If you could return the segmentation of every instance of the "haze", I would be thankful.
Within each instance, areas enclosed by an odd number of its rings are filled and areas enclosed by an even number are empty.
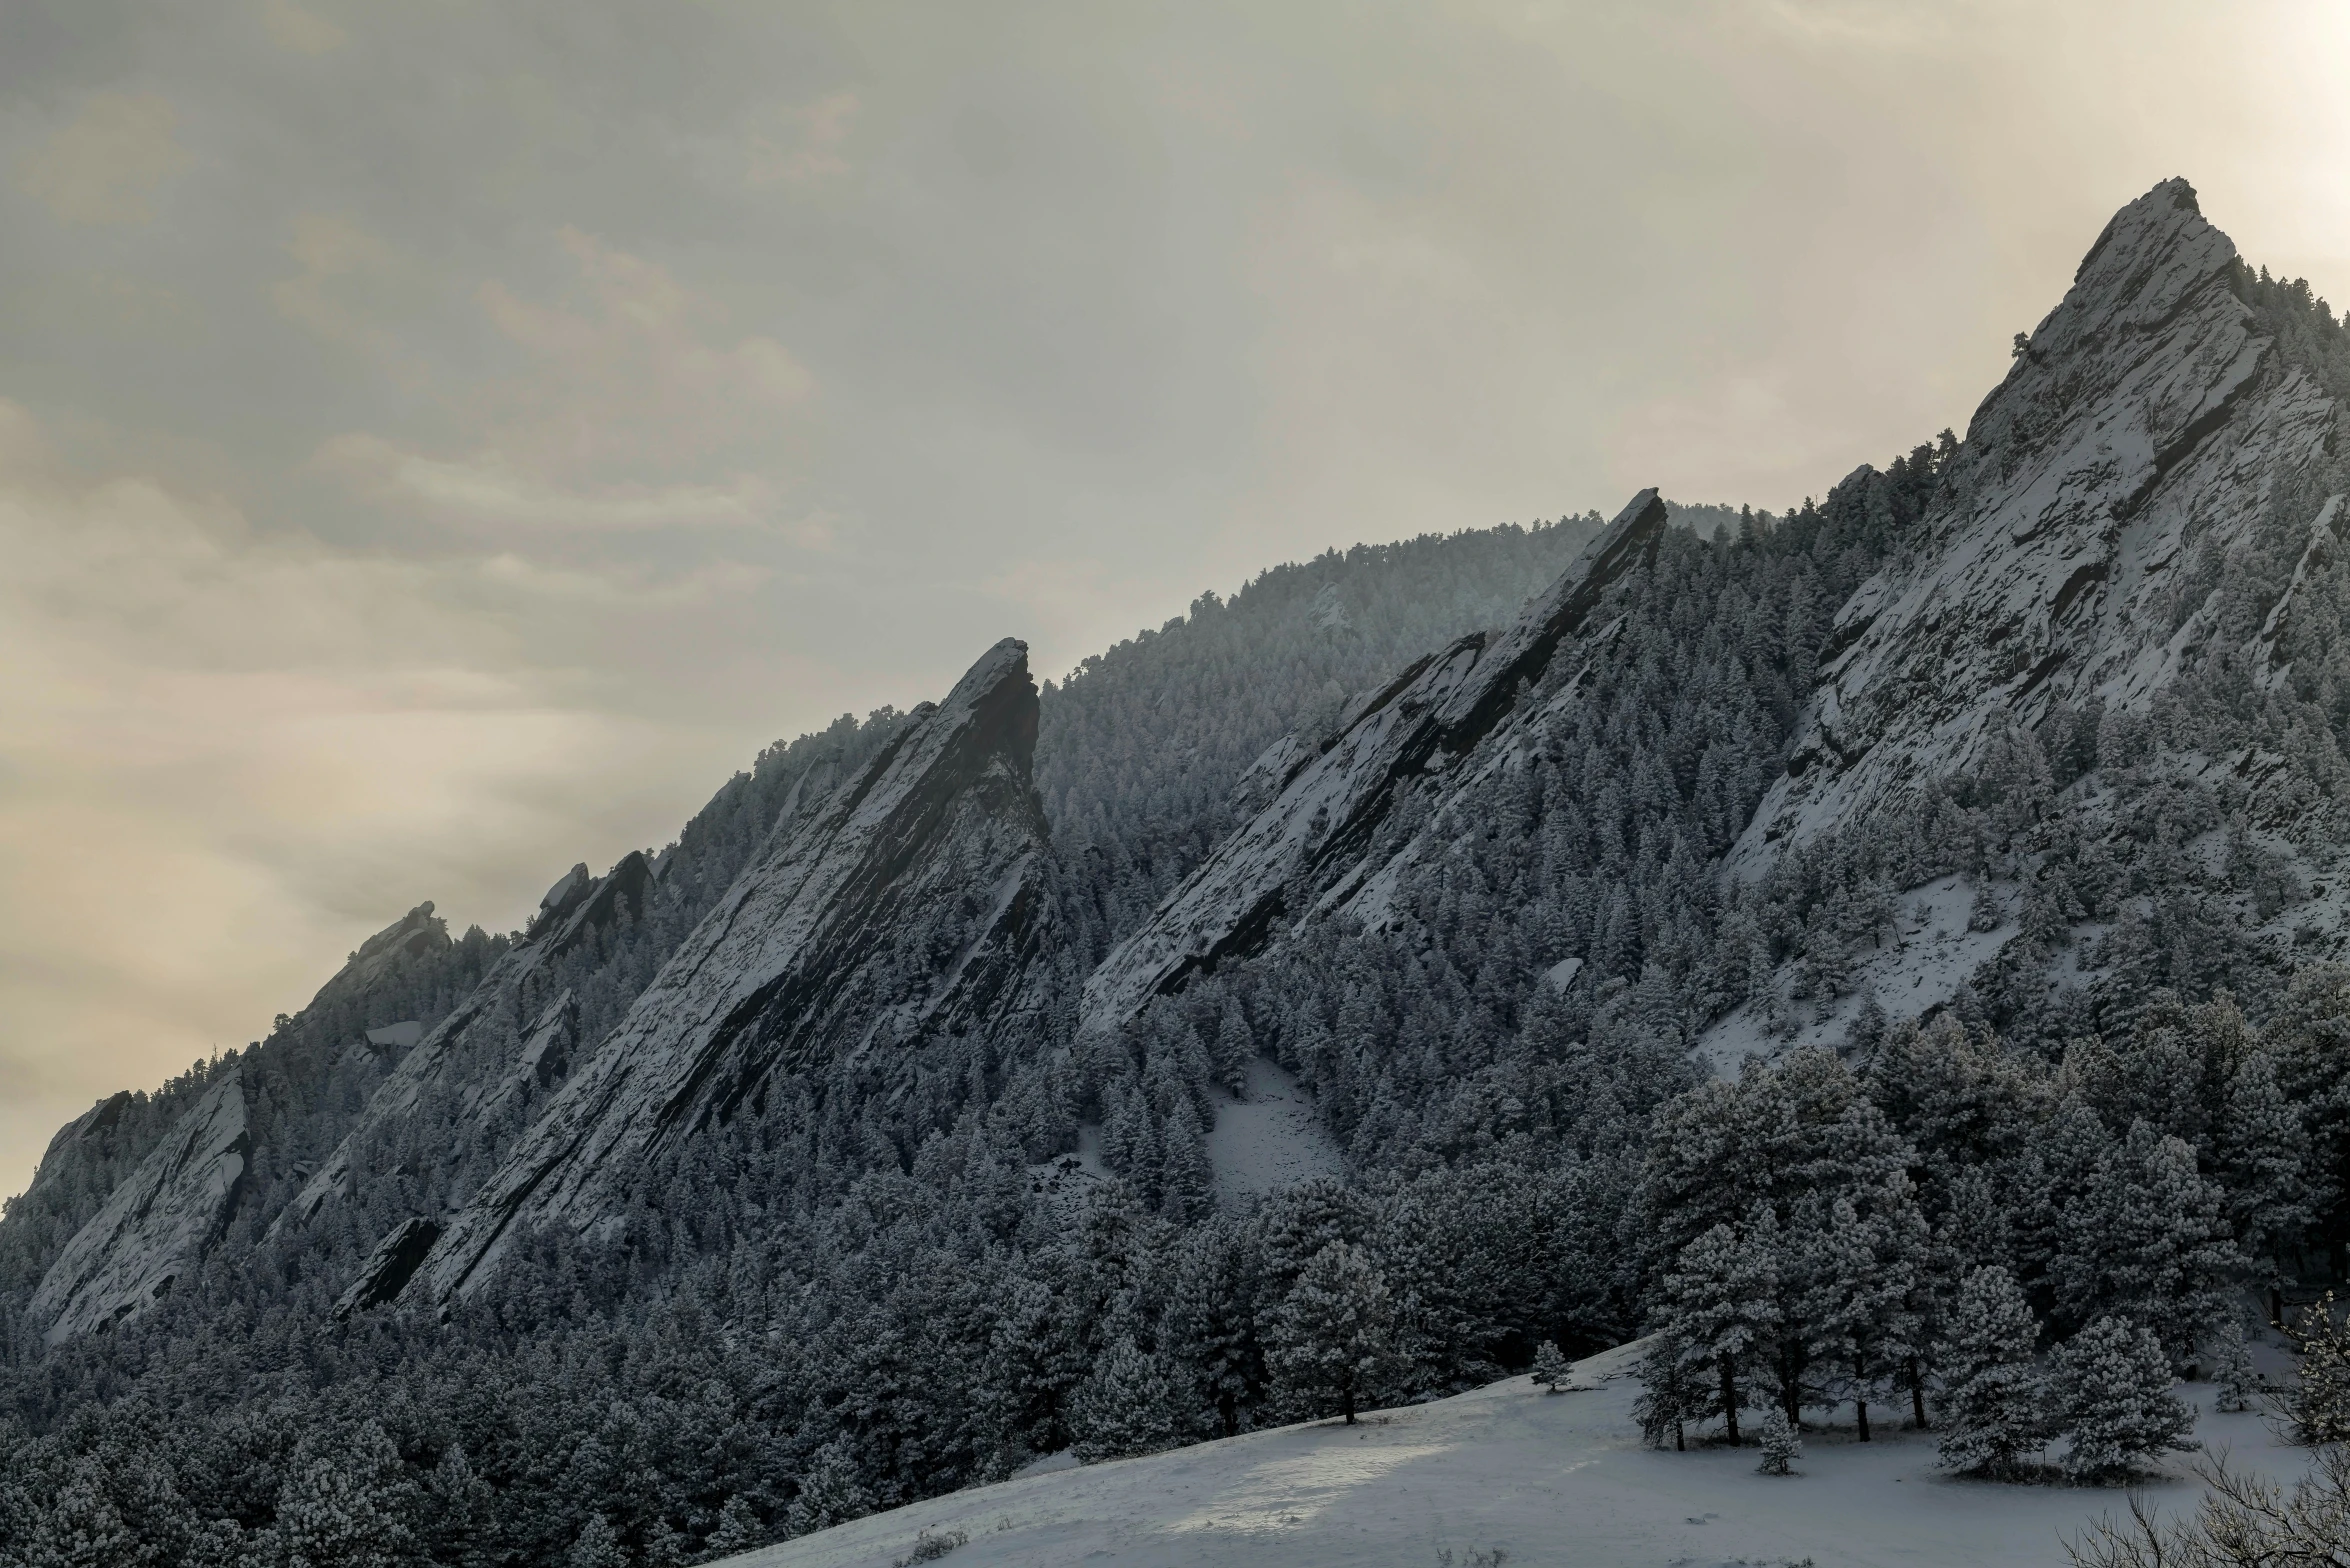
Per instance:
[[[2179,172],[2251,259],[2350,299],[2346,25],[2330,5],[1874,4],[951,6],[245,3],[206,7],[21,0],[0,17],[0,1190],[20,1189],[54,1127],[115,1087],[146,1087],[298,1007],[362,937],[427,897],[457,926],[514,927],[564,867],[660,843],[759,745],[854,711],[936,695],[995,637],[1022,635],[1048,673],[1276,563],[1344,544],[1614,507],[1649,482],[1680,498],[1782,506],[1966,419],[2115,206]]]

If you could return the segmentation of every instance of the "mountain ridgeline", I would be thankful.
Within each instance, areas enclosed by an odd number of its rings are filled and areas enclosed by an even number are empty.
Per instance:
[[[2350,776],[2349,333],[2307,289],[2249,268],[2172,180],[2120,211],[1971,422],[1782,515],[1635,497],[1617,513],[1361,548],[1282,568],[1038,687],[1020,642],[999,642],[938,703],[851,719],[762,753],[662,850],[564,874],[522,932],[453,936],[428,903],[393,923],[268,1038],[70,1123],[0,1223],[0,1563],[166,1563],[663,1564],[703,1561],[1074,1452],[1089,1460],[1472,1386],[1557,1345],[1594,1350],[1649,1331],[1652,1435],[1899,1401],[1919,1419],[1964,1400],[1967,1314],[1991,1299],[2061,1359],[2142,1331],[2174,1366],[2214,1354],[2240,1286],[2289,1291],[2350,1273],[2350,875],[2336,861]]]

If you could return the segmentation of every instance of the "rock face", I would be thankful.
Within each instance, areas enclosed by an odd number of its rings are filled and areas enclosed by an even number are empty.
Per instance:
[[[2279,351],[2231,286],[2237,251],[2200,213],[2190,186],[2172,179],[2118,212],[2080,266],[2071,290],[2019,349],[2011,374],[1982,404],[1922,526],[1925,538],[1863,585],[1839,612],[1820,686],[1786,772],[1764,800],[1737,853],[1743,870],[1765,864],[1774,849],[1887,808],[1928,782],[1966,769],[1988,735],[2006,723],[2035,724],[2057,706],[2102,700],[2109,709],[2140,710],[2219,630],[2209,568],[2251,532],[2283,481],[2318,455],[2340,412],[2323,387]]]
[[[247,1126],[246,1103],[239,1076],[232,1072],[197,1101],[167,1138],[118,1186],[102,1209],[68,1242],[32,1296],[27,1313],[52,1347],[80,1335],[112,1328],[163,1298],[220,1234],[245,1175],[252,1146]]]
[[[356,1312],[393,1301],[424,1260],[441,1234],[441,1224],[429,1218],[415,1217],[402,1222],[383,1238],[362,1266],[357,1278],[332,1309],[333,1317],[341,1321]]]
[[[551,890],[522,940],[499,959],[468,996],[412,1048],[377,1089],[326,1163],[272,1223],[271,1234],[308,1222],[328,1203],[346,1196],[365,1171],[355,1152],[384,1140],[436,1092],[470,1093],[475,1122],[502,1107],[530,1078],[545,1086],[560,1072],[573,1046],[569,1031],[577,1012],[567,991],[517,1034],[511,1020],[527,979],[616,918],[623,897],[640,906],[651,879],[650,862],[634,850],[598,880],[580,864]]]
[[[341,971],[320,991],[323,996],[338,988],[358,988],[381,976],[403,956],[415,956],[449,943],[445,922],[434,915],[434,904],[428,900],[361,944]]]
[[[1669,514],[1656,489],[1642,490],[1547,591],[1535,598],[1511,627],[1494,637],[1478,632],[1408,666],[1393,682],[1364,701],[1318,752],[1297,747],[1267,763],[1281,769],[1278,794],[1161,903],[1150,919],[1109,955],[1085,985],[1083,1015],[1086,1028],[1114,1028],[1140,1011],[1152,997],[1180,989],[1192,974],[1260,949],[1281,917],[1301,913],[1359,871],[1363,854],[1406,780],[1451,768],[1508,715],[1522,684],[1539,680],[1562,642],[1579,634],[1608,586],[1635,564],[1652,556]]]
[[[991,1036],[1043,1024],[1038,964],[1055,921],[1047,828],[1029,776],[1039,707],[1022,642],[1006,640],[989,651],[936,707],[925,706],[873,761],[817,801],[794,800],[771,848],[718,902],[443,1237],[422,1271],[433,1296],[444,1298],[485,1279],[506,1238],[524,1228],[560,1224],[584,1231],[622,1210],[653,1159],[676,1142],[756,1101],[771,1078],[870,1058],[878,1071],[907,1059],[922,1040],[952,1034]]]

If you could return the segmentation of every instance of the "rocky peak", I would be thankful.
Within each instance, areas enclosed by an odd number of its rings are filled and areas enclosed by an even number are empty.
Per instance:
[[[2319,456],[2340,412],[2317,380],[2281,355],[2235,290],[2236,247],[2200,215],[2191,186],[2171,179],[2119,211],[2086,255],[2065,298],[2018,347],[2011,373],[1982,403],[1911,548],[1896,556],[1841,607],[1818,689],[1786,774],[1766,797],[1737,854],[1744,869],[1757,868],[1777,846],[1864,817],[1972,764],[1987,736],[2006,724],[2035,725],[2057,707],[2101,700],[2110,709],[2143,709],[2212,636],[2217,589],[2200,586],[2196,570],[2249,537],[2286,480]]]
[[[821,803],[786,816],[775,842],[712,909],[435,1246],[420,1275],[436,1297],[472,1287],[516,1230],[559,1223],[583,1231],[622,1209],[664,1150],[757,1102],[774,1073],[820,1074],[850,1060],[885,1076],[906,1068],[927,1041],[949,1035],[1037,1034],[1044,1005],[1035,974],[1053,918],[1046,822],[1030,780],[1039,704],[1023,644],[1009,639],[988,650],[940,703],[921,705],[872,762],[842,780]]]

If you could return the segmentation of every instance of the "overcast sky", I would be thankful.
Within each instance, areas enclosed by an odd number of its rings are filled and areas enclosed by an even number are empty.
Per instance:
[[[299,1007],[361,937],[428,897],[458,926],[514,927],[564,867],[660,843],[758,746],[852,711],[935,696],[994,638],[1028,637],[1043,675],[1276,562],[1359,541],[1616,507],[1633,488],[1779,507],[1965,419],[2116,205],[2179,173],[2250,257],[2350,302],[2350,12],[2337,4],[1721,3],[891,5],[9,0],[0,17],[0,1192],[20,1189],[53,1127],[117,1086],[145,1086]]]

